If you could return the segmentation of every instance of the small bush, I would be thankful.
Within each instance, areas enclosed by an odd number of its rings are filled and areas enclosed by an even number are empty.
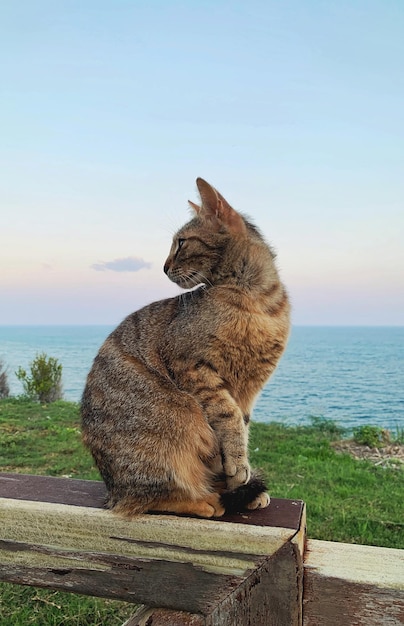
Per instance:
[[[30,399],[38,400],[42,403],[50,403],[62,398],[62,365],[58,363],[57,359],[53,357],[49,357],[44,353],[36,356],[34,360],[30,363],[30,375],[23,368],[19,367],[16,373],[17,378],[22,382],[25,393]]]
[[[353,437],[355,442],[361,445],[365,445],[371,448],[374,448],[386,443],[387,438],[386,431],[382,428],[375,426],[368,425],[364,425],[353,429]]]
[[[10,391],[9,387],[8,382],[7,372],[2,361],[0,359],[0,398],[7,398],[9,395]]]

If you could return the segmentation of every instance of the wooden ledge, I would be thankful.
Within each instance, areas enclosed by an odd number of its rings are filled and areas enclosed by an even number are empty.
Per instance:
[[[0,581],[46,587],[79,593],[121,599],[148,606],[139,610],[125,626],[144,626],[152,623],[156,626],[239,626],[246,623],[261,626],[346,626],[404,625],[404,550],[308,540],[303,568],[303,553],[305,545],[305,507],[302,501],[273,499],[268,509],[211,520],[156,514],[142,515],[131,521],[121,519],[103,508],[106,491],[102,482],[15,474],[0,474]]]
[[[263,620],[272,602],[282,606],[275,624],[300,624],[303,569],[303,549],[305,537],[305,507],[302,501],[274,499],[267,509],[212,520],[157,514],[140,515],[132,520],[122,519],[103,508],[106,491],[102,482],[15,474],[0,474],[0,580],[126,600],[134,603],[167,608],[203,615],[233,615],[236,623],[272,624]],[[240,603],[235,601],[236,590],[239,597],[256,595],[261,601]],[[266,608],[264,616],[261,604],[264,600]]]
[[[104,483],[100,481],[94,481],[21,474],[0,473],[0,498],[6,498],[36,502],[55,503],[68,505],[102,509],[106,498],[106,489]],[[215,521],[261,526],[289,528],[296,531],[300,530],[304,505],[303,501],[272,498],[269,508],[233,515],[226,515],[221,518],[217,518]]]

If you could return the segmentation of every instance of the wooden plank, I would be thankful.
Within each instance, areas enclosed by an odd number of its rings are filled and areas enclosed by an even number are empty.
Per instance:
[[[303,570],[301,556],[296,553],[297,545],[287,544],[276,555],[267,560],[225,598],[207,615],[201,615],[163,609],[154,609],[143,607],[123,626],[239,626],[250,624],[256,626],[300,626],[302,622],[300,589],[302,585],[302,574]]]
[[[191,625],[200,626],[238,626],[244,624],[254,624],[254,626],[300,626],[302,622],[303,566],[303,550],[305,535],[305,512],[303,512],[300,531],[270,559],[266,560],[230,594],[225,598],[206,616],[162,609],[153,609],[144,607],[123,626],[186,626]]]
[[[0,473],[0,498],[6,498],[42,502],[66,504],[74,506],[84,506],[90,508],[103,508],[106,497],[106,489],[104,483],[100,481],[93,481],[21,474]],[[268,508],[240,514],[224,516],[217,521],[238,523],[249,525],[266,526],[299,529],[303,507],[303,502],[298,500],[277,499],[273,498]]]
[[[206,620],[206,626],[231,626],[249,624],[256,626],[298,626],[302,623],[301,598],[303,571],[302,557],[299,553],[297,546],[288,541],[271,559],[268,559],[252,572],[250,576],[242,582],[234,592],[218,603]]]
[[[394,549],[311,540],[308,540],[305,558],[304,573],[304,617],[303,622],[304,626],[334,626],[339,623],[348,626],[402,626],[404,622],[404,551]]]
[[[142,515],[131,521],[121,519],[102,508],[103,496],[99,483],[42,477],[20,477],[16,475],[0,475],[1,495],[10,494],[17,497],[0,497],[0,580],[40,586],[105,597],[118,598],[137,603],[208,615],[258,568],[262,567],[287,543],[293,540],[300,528],[304,505],[298,501],[287,501],[261,511],[224,520],[205,520],[163,515]],[[279,523],[283,511],[288,511],[284,518],[289,527],[267,525],[271,515]],[[62,498],[75,504],[60,504]],[[84,500],[89,506],[80,505]]]
[[[164,609],[155,609],[144,607],[123,626],[195,626],[241,626],[245,624],[252,624],[256,626],[300,626],[302,622],[301,605],[301,598],[298,591],[301,586],[303,568],[300,555],[295,554],[293,544],[288,544],[282,547],[277,554],[267,560],[215,607],[208,616]]]
[[[54,477],[11,473],[0,473],[0,498],[6,498],[42,502],[66,504],[96,508],[103,508],[106,497],[106,489],[103,481],[93,481]]]

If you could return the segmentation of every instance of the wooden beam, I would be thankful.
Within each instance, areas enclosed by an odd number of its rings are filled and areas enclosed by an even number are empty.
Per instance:
[[[305,528],[304,505],[301,501],[274,500],[267,509],[217,520],[206,520],[164,515],[140,515],[133,521],[123,520],[102,508],[106,488],[99,482],[16,475],[0,475],[0,580],[124,600],[194,615],[194,623],[208,626],[253,623],[257,626],[297,626],[301,623],[302,561]]]
[[[404,622],[404,550],[338,543],[315,540],[308,540],[305,557],[304,574],[304,626],[334,626],[339,623],[348,626],[402,626]]]
[[[186,612],[169,610],[160,608],[141,607],[132,618],[127,621],[123,626],[207,626],[241,626],[245,624],[251,624],[255,626],[293,626],[302,624],[302,611],[301,556],[296,543],[283,546],[272,559],[265,562],[250,575],[243,583],[216,606],[210,614],[205,616]]]

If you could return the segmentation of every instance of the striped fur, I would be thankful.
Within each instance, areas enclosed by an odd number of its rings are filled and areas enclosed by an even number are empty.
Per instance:
[[[128,516],[155,510],[209,517],[222,515],[225,508],[255,508],[269,503],[264,484],[251,474],[247,451],[249,419],[256,396],[274,370],[285,347],[289,331],[289,304],[286,291],[279,278],[272,251],[256,227],[231,207],[219,192],[201,179],[196,179],[202,205],[191,204],[195,216],[176,233],[163,270],[170,279],[184,289],[199,287],[175,297],[153,303],[128,316],[108,337],[95,359],[88,377],[81,404],[83,439],[92,453],[109,492],[108,506],[118,513]]]

